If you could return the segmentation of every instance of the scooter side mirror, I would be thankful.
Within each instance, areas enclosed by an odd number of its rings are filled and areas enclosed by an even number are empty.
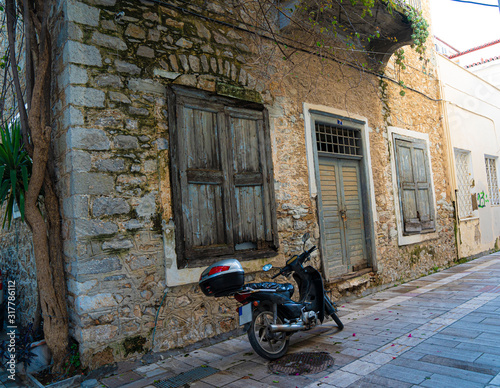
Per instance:
[[[262,270],[266,272],[273,268],[272,264],[267,264],[263,266],[262,269]]]
[[[305,253],[305,245],[306,243],[309,239],[310,238],[310,234],[308,232],[304,234],[302,238],[303,244],[303,250]]]

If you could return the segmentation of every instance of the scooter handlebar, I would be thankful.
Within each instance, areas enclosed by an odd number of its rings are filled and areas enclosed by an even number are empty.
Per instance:
[[[301,264],[305,262],[308,257],[309,259],[310,254],[316,250],[317,248],[318,247],[314,246],[309,250],[304,252],[297,258],[299,259]],[[271,277],[271,279],[275,279],[276,278],[280,275],[282,275],[286,272],[285,270],[288,266],[288,265],[284,267],[280,269],[280,270],[278,273]]]
[[[275,279],[276,278],[280,275],[285,275],[286,271],[287,273],[286,269],[290,267],[288,265],[280,269],[280,271],[275,275],[271,277],[271,279]]]
[[[306,251],[301,255],[300,260],[301,258],[301,263],[304,263],[310,257],[311,253],[315,251],[318,248],[315,246],[313,246],[310,250]]]

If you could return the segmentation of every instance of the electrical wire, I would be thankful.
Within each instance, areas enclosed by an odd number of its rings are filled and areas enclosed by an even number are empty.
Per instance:
[[[500,5],[490,4],[480,3],[471,1],[463,0],[453,0],[451,1],[457,2],[471,4],[485,6],[499,8],[500,6]]]
[[[239,25],[228,23],[181,7],[165,2],[162,0],[149,0],[152,2],[175,9],[178,11],[202,18],[208,21],[215,22],[225,26],[275,41],[277,43],[288,46],[290,48],[295,48],[284,42],[285,40],[296,44],[305,44],[301,42],[274,32],[273,35],[278,37],[284,41],[278,41],[270,36],[266,35],[265,34],[269,34],[269,30],[227,15],[208,10],[204,10],[205,12],[209,12],[217,16],[220,16],[237,22]],[[386,54],[385,52],[381,52],[340,47],[329,47],[334,50],[340,50],[352,52],[363,52],[371,54]],[[357,16],[365,23],[369,24],[376,29],[378,27],[370,23],[360,15],[354,12],[353,14]],[[264,34],[249,30],[240,26],[241,25],[257,30],[261,30]],[[192,7],[192,4],[184,0],[177,0],[180,2]],[[293,19],[288,17],[289,20],[293,22]]]

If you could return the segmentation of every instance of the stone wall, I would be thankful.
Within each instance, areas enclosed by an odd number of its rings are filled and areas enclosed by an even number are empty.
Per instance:
[[[39,309],[36,270],[31,233],[25,223],[18,219],[12,221],[11,229],[3,229],[0,235],[0,269],[2,273],[2,277],[4,289],[4,300],[6,300],[6,292],[8,281],[13,279],[16,283],[15,291],[16,293],[16,302],[15,306],[17,323],[25,326],[34,322]]]
[[[420,276],[435,267],[443,268],[453,264],[457,257],[454,227],[454,205],[451,198],[450,173],[447,146],[448,142],[444,127],[440,101],[440,93],[436,60],[432,39],[428,39],[423,61],[419,59],[420,55],[408,47],[404,47],[408,67],[402,71],[396,66],[394,55],[389,62],[385,74],[393,79],[402,81],[407,88],[401,88],[397,83],[381,81],[384,120],[386,125],[399,127],[413,131],[429,134],[429,148],[434,187],[437,215],[436,231],[439,237],[425,242],[399,247],[397,243],[396,225],[394,221],[394,204],[398,194],[393,192],[392,186],[384,183],[393,179],[390,167],[383,162],[394,157],[390,152],[390,146],[378,148],[376,156],[372,158],[377,206],[379,217],[377,224],[377,254],[379,265],[379,272],[377,282],[386,283],[412,279]],[[425,18],[430,22],[430,10],[428,2],[422,2],[422,11]],[[383,131],[376,129],[372,136],[373,142],[382,141],[375,133],[379,132],[385,137]],[[431,28],[429,36],[433,36]],[[404,97],[399,93],[404,91]]]
[[[279,255],[269,262],[281,267],[284,257],[301,249],[301,235],[308,230],[318,246],[319,231],[315,198],[310,193],[304,130],[303,102],[332,107],[365,117],[368,123],[376,206],[376,248],[379,271],[370,278],[381,284],[415,277],[454,259],[454,242],[452,213],[441,147],[442,129],[436,96],[436,80],[428,74],[418,73],[415,80],[407,82],[432,98],[408,91],[406,98],[400,98],[397,86],[391,82],[382,88],[379,77],[299,52],[293,62],[283,61],[279,51],[273,43],[224,24],[235,8],[210,1],[207,9],[183,3],[164,6],[148,1],[85,0],[61,2],[54,95],[56,99],[54,140],[58,160],[59,188],[63,202],[64,242],[67,269],[72,334],[79,342],[84,361],[92,367],[116,360],[135,356],[148,349],[163,350],[184,346],[237,328],[234,310],[237,304],[230,299],[215,300],[202,296],[196,284],[169,286],[166,274],[175,269],[174,239],[175,225],[172,214],[166,89],[171,82],[214,92],[219,85],[231,85],[235,91],[260,96],[269,110],[280,245]],[[399,120],[402,124],[430,134],[432,165],[439,207],[438,238],[419,246],[399,247],[394,232],[396,227],[387,126]],[[248,271],[247,279],[266,279],[269,275]],[[333,286],[333,296],[340,296],[341,292]],[[151,340],[156,321],[155,344]],[[198,17],[206,12],[214,17]],[[321,265],[317,255],[314,264]],[[260,268],[260,260],[252,268]]]

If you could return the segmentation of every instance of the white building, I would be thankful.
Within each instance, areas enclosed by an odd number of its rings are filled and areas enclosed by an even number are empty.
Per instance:
[[[500,236],[500,194],[499,190],[500,148],[500,92],[498,78],[500,61],[483,61],[485,66],[462,67],[466,59],[474,62],[479,50],[474,49],[457,55],[451,55],[449,59],[438,54],[438,63],[442,88],[443,109],[450,136],[448,147],[450,159],[455,162],[450,166],[451,178],[454,187],[457,207],[457,241],[460,257],[466,257],[498,247],[497,240]],[[497,77],[482,77],[487,69],[496,69]],[[495,47],[500,50],[500,41],[487,47]],[[453,61],[460,57],[460,64]],[[471,71],[478,70],[476,74]]]
[[[489,83],[494,85],[500,88],[500,39],[460,52],[447,43],[437,37],[434,37],[435,47],[437,52],[445,56],[452,61],[467,69],[483,78]]]
[[[458,50],[443,40],[436,36],[434,36],[434,43],[436,52],[445,56],[448,57],[455,54],[459,53],[459,50]]]

